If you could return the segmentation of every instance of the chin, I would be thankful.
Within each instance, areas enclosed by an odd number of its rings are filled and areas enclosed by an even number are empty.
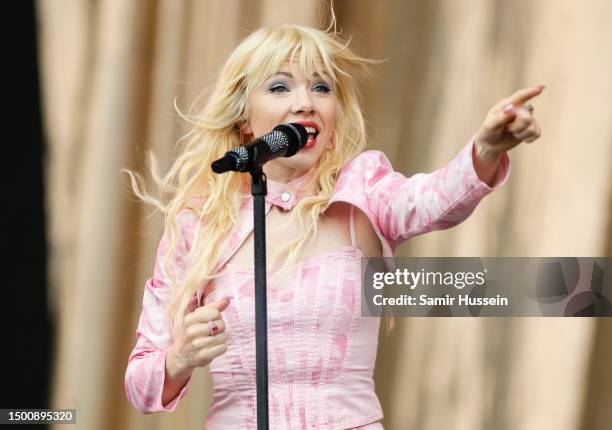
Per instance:
[[[321,157],[321,154],[310,153],[308,154],[297,154],[300,158],[295,160],[295,167],[298,168],[308,170],[317,165]]]
[[[306,172],[317,165],[318,159],[313,157],[301,155],[295,155],[295,156],[288,158],[283,159],[280,163],[284,168],[288,168],[294,170],[305,173]]]

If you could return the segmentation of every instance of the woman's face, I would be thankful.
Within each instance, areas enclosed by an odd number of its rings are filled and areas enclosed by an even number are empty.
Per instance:
[[[324,75],[303,76],[297,66],[292,67],[292,63],[286,62],[278,72],[253,91],[248,100],[248,121],[242,132],[258,137],[270,132],[276,126],[282,123],[298,122],[305,126],[309,132],[308,144],[292,157],[282,157],[272,160],[264,165],[263,169],[268,179],[284,183],[288,182],[304,174],[316,165],[322,154],[331,143],[334,131],[336,115],[336,99],[330,78]]]

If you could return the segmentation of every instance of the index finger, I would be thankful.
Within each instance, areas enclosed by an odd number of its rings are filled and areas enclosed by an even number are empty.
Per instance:
[[[517,91],[509,97],[499,102],[495,107],[496,109],[500,109],[509,104],[516,106],[514,107],[520,106],[532,98],[538,95],[542,92],[545,87],[544,85],[539,85],[535,87],[521,89]]]

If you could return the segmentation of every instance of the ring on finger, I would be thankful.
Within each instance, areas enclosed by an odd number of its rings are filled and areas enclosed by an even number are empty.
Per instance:
[[[213,321],[208,321],[209,335],[214,335],[218,332],[219,328],[217,324]]]
[[[528,104],[524,106],[526,107],[525,108],[531,113],[535,112],[534,111],[534,107],[532,106],[534,105]]]

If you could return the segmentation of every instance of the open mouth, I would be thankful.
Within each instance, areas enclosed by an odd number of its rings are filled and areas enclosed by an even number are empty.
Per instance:
[[[308,134],[308,140],[305,146],[307,148],[314,146],[316,142],[316,139],[319,133],[319,131],[315,129],[316,128],[310,126],[306,126],[305,128]]]

